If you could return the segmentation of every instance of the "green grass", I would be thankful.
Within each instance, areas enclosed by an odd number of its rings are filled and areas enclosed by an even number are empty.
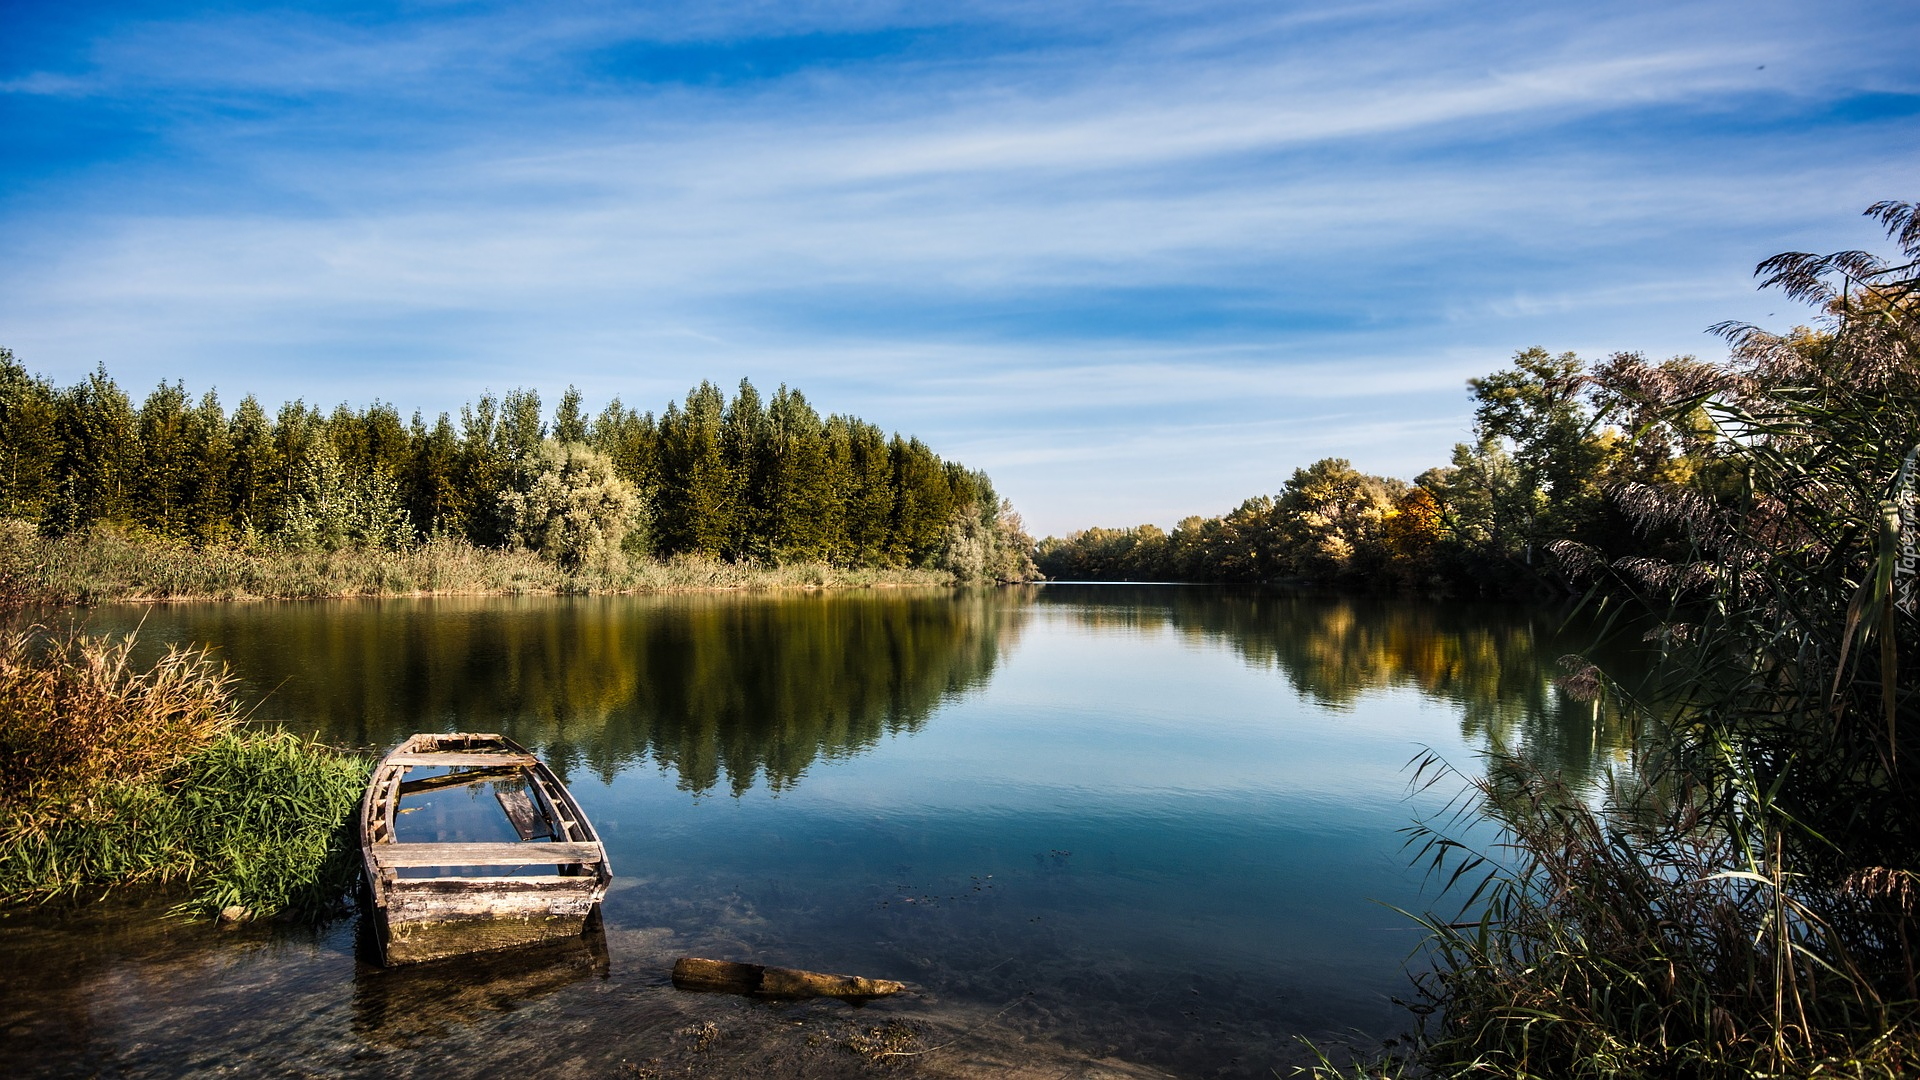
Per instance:
[[[328,551],[221,545],[197,547],[178,541],[141,537],[107,528],[64,538],[41,537],[24,523],[10,522],[0,529],[0,603],[83,604],[117,601],[287,599],[458,594],[577,594],[746,589],[874,587],[953,584],[951,573],[903,568],[842,568],[814,562],[769,566],[681,556],[667,561],[636,559],[617,569],[591,568],[568,570],[531,552],[481,548],[460,540],[440,538],[402,549],[356,548]]]
[[[339,906],[357,874],[349,823],[371,763],[279,731],[245,729],[231,695],[231,678],[203,653],[176,649],[144,672],[127,662],[133,638],[53,637],[28,629],[0,639],[0,901],[18,903],[142,886],[175,886],[188,891],[180,913],[238,918],[321,918]]]
[[[180,913],[242,919],[266,918],[317,919],[336,912],[347,897],[359,873],[349,823],[365,782],[370,762],[277,731],[228,733],[183,759],[154,784],[114,784],[98,794],[95,813],[88,820],[64,822],[10,838],[0,853],[0,897],[17,903],[135,886],[180,885],[190,897],[176,908]]]

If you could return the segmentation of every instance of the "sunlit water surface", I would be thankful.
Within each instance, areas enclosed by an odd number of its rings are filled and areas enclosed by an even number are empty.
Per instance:
[[[1400,830],[1441,806],[1458,784],[1410,795],[1408,761],[1429,750],[1470,771],[1490,744],[1521,751],[1562,772],[1591,777],[1625,754],[1619,725],[1552,688],[1557,658],[1587,643],[1544,612],[1176,586],[1051,586],[1003,590],[285,603],[98,609],[87,616],[94,630],[139,627],[144,649],[174,641],[211,643],[234,670],[256,719],[373,750],[415,731],[503,731],[532,746],[560,771],[603,835],[617,876],[604,908],[604,944],[389,972],[357,956],[351,919],[319,933],[256,928],[226,932],[115,906],[0,920],[5,1074],[152,1076],[202,1073],[490,1075],[508,1068],[620,1076],[743,1072],[832,1075],[889,1067],[933,1072],[1257,1075],[1303,1054],[1294,1037],[1357,1043],[1408,1027],[1406,960],[1419,939],[1400,913],[1430,904]],[[854,1011],[842,1004],[780,1005],[674,992],[666,972],[676,955],[699,955],[906,980],[914,993]],[[848,1045],[896,1020],[942,1050],[916,1058],[871,1059]]]

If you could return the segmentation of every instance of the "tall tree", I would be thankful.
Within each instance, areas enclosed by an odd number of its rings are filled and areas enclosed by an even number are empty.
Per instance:
[[[460,518],[455,528],[474,544],[489,545],[501,543],[506,536],[496,494],[508,487],[509,464],[500,449],[498,401],[489,393],[483,393],[476,403],[461,409],[461,443],[459,461],[459,488],[469,496],[459,508]]]
[[[904,440],[896,435],[888,445],[894,502],[888,552],[889,561],[897,565],[923,565],[938,549],[953,502],[946,475],[939,459],[918,439]]]
[[[412,522],[428,535],[460,534],[472,496],[460,482],[461,442],[447,413],[440,412],[432,429],[427,428],[420,413],[416,411],[410,423],[412,453],[407,472],[406,499]]]
[[[670,404],[660,423],[661,503],[657,518],[662,552],[721,556],[734,534],[737,484],[723,445],[724,395],[705,380],[688,394],[683,408]]]
[[[88,379],[59,394],[57,428],[62,450],[56,468],[59,486],[52,523],[57,531],[79,531],[97,522],[124,522],[130,520],[130,492],[141,466],[135,410],[102,365]]]
[[[588,443],[588,424],[581,408],[582,399],[579,390],[570,384],[556,407],[551,432],[553,438],[560,443]]]
[[[229,478],[233,467],[233,444],[230,423],[215,391],[209,390],[186,416],[185,440],[187,464],[181,495],[184,535],[201,544],[225,540],[234,532]]]
[[[764,562],[773,554],[769,542],[772,490],[769,419],[759,393],[749,380],[742,378],[734,399],[728,404],[723,418],[722,443],[732,482],[730,528],[721,550],[730,558]]]
[[[58,404],[56,392],[47,380],[29,375],[10,350],[0,346],[0,515],[39,524],[50,510],[57,493],[55,472],[61,449],[58,426]]]
[[[817,413],[801,394],[782,385],[769,405],[768,508],[770,546],[779,558],[787,560],[826,560],[832,556],[842,510],[834,488],[835,472],[830,461],[825,427]]]
[[[237,407],[229,424],[231,455],[225,486],[229,502],[229,518],[236,532],[241,536],[263,535],[269,524],[275,503],[275,477],[279,473],[278,452],[271,421],[254,395],[247,395]]]

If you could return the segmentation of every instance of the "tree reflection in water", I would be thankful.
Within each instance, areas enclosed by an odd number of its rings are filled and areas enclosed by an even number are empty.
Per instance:
[[[1449,602],[1218,586],[1061,585],[1047,586],[1040,594],[1041,604],[1070,608],[1088,626],[1144,630],[1164,628],[1196,641],[1225,644],[1255,667],[1278,669],[1295,692],[1325,710],[1351,711],[1369,694],[1408,688],[1458,709],[1462,734],[1468,741],[1561,775],[1575,786],[1596,781],[1612,766],[1631,766],[1642,733],[1615,693],[1583,701],[1559,687],[1564,655],[1594,655],[1615,675],[1639,667],[1617,632],[1598,644],[1597,629],[1562,608]]]
[[[1016,645],[1029,590],[1005,589],[557,598],[437,598],[391,601],[186,606],[104,612],[95,629],[145,622],[141,638],[148,649],[173,641],[212,642],[260,703],[255,715],[338,744],[381,748],[421,730],[499,730],[538,750],[563,777],[582,767],[606,779],[644,760],[672,770],[685,790],[746,792],[759,780],[775,791],[794,785],[815,761],[859,754],[890,733],[918,730],[942,701],[986,685],[1000,659]]]
[[[141,635],[149,648],[171,641],[213,642],[261,703],[256,715],[341,744],[380,748],[418,730],[502,730],[535,747],[564,775],[583,768],[605,779],[644,761],[672,771],[684,791],[744,793],[760,782],[777,792],[798,783],[816,761],[859,755],[890,734],[918,731],[945,700],[986,686],[1036,610],[1067,616],[1091,630],[1161,630],[1233,650],[1250,665],[1279,671],[1294,691],[1326,711],[1352,711],[1370,694],[1405,688],[1456,708],[1468,741],[1517,756],[1579,784],[1632,760],[1636,729],[1611,696],[1579,701],[1558,687],[1560,656],[1593,651],[1592,631],[1562,628],[1565,611],[1504,605],[1427,602],[1239,587],[1066,584],[991,590],[912,590],[575,598],[468,598],[110,609],[93,619],[96,630],[147,621]],[[1613,673],[1633,667],[1616,646],[1605,665]]]

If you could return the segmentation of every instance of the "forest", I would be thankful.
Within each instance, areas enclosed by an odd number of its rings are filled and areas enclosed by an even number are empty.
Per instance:
[[[1026,578],[1030,542],[985,473],[942,459],[923,443],[846,415],[821,416],[801,392],[782,386],[767,400],[745,379],[731,399],[707,381],[656,416],[612,400],[591,416],[571,387],[548,415],[532,389],[488,395],[432,421],[378,401],[356,411],[344,403],[327,412],[296,399],[271,413],[251,394],[229,412],[211,389],[195,399],[180,382],[161,382],[137,406],[102,367],[69,388],[31,374],[10,350],[0,349],[0,513],[52,538],[106,533],[195,547],[318,551],[404,549],[438,537],[482,548],[536,551],[569,570],[685,555],[741,563],[938,569],[962,581]]]
[[[1035,561],[1051,579],[1216,582],[1294,581],[1445,594],[1526,596],[1556,592],[1568,583],[1547,547],[1566,540],[1619,557],[1659,554],[1671,537],[1637,525],[1614,495],[1641,486],[1680,486],[1714,499],[1734,491],[1733,477],[1704,410],[1709,392],[1737,375],[1737,360],[1715,365],[1686,355],[1655,362],[1639,353],[1618,353],[1598,363],[1533,346],[1516,354],[1507,368],[1468,382],[1474,413],[1472,440],[1455,445],[1449,463],[1428,469],[1411,481],[1361,473],[1345,458],[1328,458],[1294,470],[1276,495],[1258,495],[1220,517],[1188,517],[1169,532],[1151,524],[1127,528],[1092,528],[1039,542]],[[1828,347],[1830,334],[1800,331],[1792,346],[1806,356]]]

